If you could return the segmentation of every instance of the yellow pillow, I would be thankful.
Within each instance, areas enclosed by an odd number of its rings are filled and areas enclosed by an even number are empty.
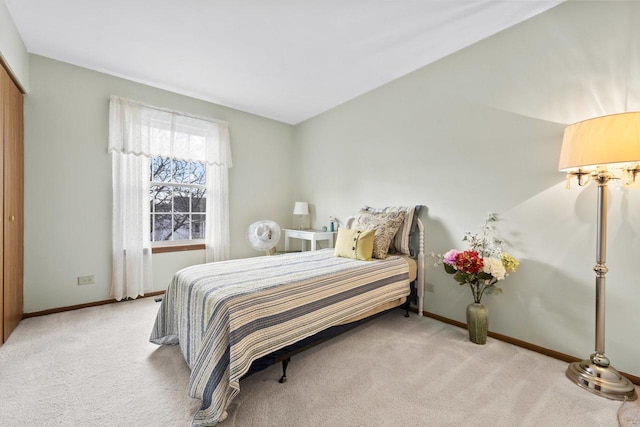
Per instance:
[[[336,256],[356,259],[370,261],[372,256],[375,234],[375,230],[360,230],[339,228],[336,241],[334,255]]]

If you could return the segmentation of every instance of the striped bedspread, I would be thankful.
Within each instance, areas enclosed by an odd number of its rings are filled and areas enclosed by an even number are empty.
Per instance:
[[[363,261],[334,257],[332,248],[318,251],[217,262],[189,267],[177,272],[168,288],[158,313],[150,341],[157,344],[179,344],[183,355],[191,370],[189,396],[203,400],[201,408],[194,416],[193,425],[214,425],[226,417],[226,407],[239,392],[239,380],[255,359],[314,334],[383,303],[409,294],[409,280],[407,262],[400,257],[390,256],[385,260]]]

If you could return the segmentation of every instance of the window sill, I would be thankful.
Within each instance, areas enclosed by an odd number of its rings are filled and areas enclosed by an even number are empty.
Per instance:
[[[163,246],[152,247],[152,254],[160,253],[177,252],[183,251],[200,250],[205,250],[205,244],[200,244],[187,244],[183,245]]]

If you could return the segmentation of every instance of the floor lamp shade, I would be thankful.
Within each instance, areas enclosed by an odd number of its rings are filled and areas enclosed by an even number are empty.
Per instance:
[[[608,270],[606,263],[607,208],[608,182],[613,179],[621,179],[625,185],[632,183],[640,171],[637,164],[640,160],[640,112],[631,112],[600,117],[580,122],[569,126],[565,129],[559,164],[559,170],[567,172],[568,181],[571,177],[577,177],[579,185],[585,185],[592,181],[598,184],[596,259],[596,263],[593,269],[595,273],[595,351],[588,359],[569,364],[565,375],[577,385],[599,396],[617,400],[636,400],[637,396],[634,385],[610,365],[610,361],[605,354],[605,310],[606,274]]]
[[[640,162],[640,112],[630,112],[599,117],[579,122],[569,126],[565,129],[558,170],[568,172],[579,169],[590,170],[604,165],[617,164],[622,167],[627,163],[633,163]]]

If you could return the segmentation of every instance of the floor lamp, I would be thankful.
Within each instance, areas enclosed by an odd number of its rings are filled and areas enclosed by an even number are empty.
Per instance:
[[[604,351],[605,319],[605,277],[608,270],[606,266],[606,241],[608,184],[609,180],[621,180],[624,185],[629,185],[634,182],[640,170],[640,112],[632,112],[599,117],[570,125],[565,129],[559,164],[559,169],[567,173],[567,186],[571,178],[576,177],[578,184],[582,186],[594,181],[598,184],[596,262],[594,269],[596,276],[596,296],[595,353],[587,360],[571,363],[567,369],[566,376],[579,386],[595,394],[614,400],[636,400],[637,396],[634,384],[612,367]]]

